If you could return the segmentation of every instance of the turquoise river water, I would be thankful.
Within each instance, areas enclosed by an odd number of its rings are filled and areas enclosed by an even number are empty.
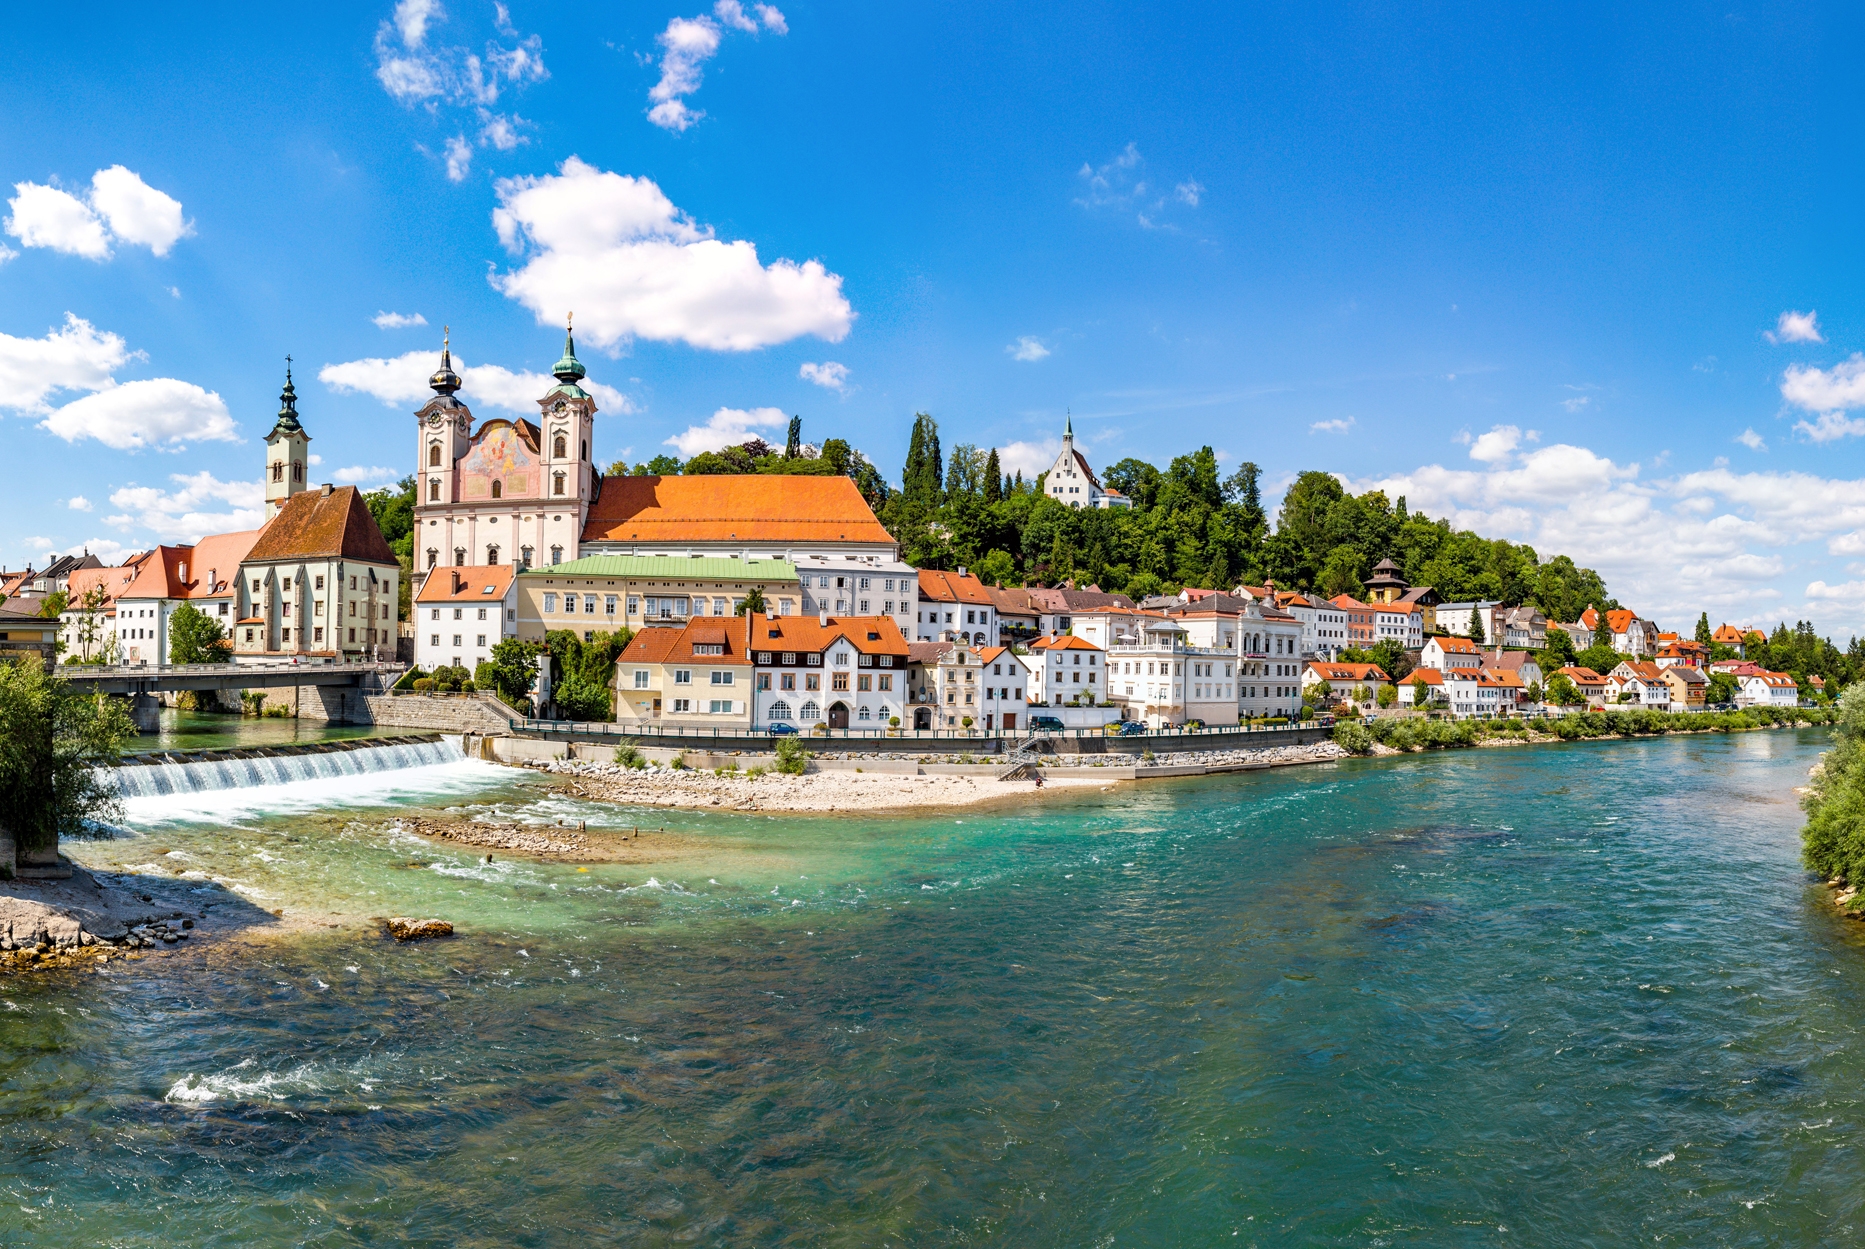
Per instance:
[[[72,847],[92,864],[152,864],[230,883],[268,908],[441,915],[459,924],[458,939],[399,948],[361,927],[150,958],[97,974],[0,979],[0,1243],[69,1246],[1040,1245],[1805,1245],[1858,1241],[1865,1188],[1864,926],[1840,919],[1797,862],[1797,787],[1827,740],[1813,730],[1444,753],[1061,796],[996,811],[910,819],[789,819],[609,810],[556,796],[532,777],[465,761],[378,779],[142,802],[133,837]],[[508,818],[661,824],[693,835],[696,849],[652,869],[493,862],[412,840],[385,823],[402,806],[473,807]]]

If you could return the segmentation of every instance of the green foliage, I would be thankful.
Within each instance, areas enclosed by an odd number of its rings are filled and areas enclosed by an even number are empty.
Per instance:
[[[515,638],[504,638],[493,646],[488,660],[480,664],[476,673],[476,681],[492,690],[509,706],[520,707],[528,699],[536,679],[536,657],[544,649],[539,643]]]
[[[638,475],[657,476],[665,476],[682,475],[682,464],[677,457],[663,453],[655,456],[637,470]]]
[[[637,747],[629,743],[625,743],[616,748],[613,757],[614,762],[632,770],[638,770],[647,767],[647,762]]]
[[[1398,698],[1397,688],[1392,685],[1382,685],[1379,689],[1375,699],[1380,708],[1390,708],[1396,705]]]
[[[1368,729],[1357,720],[1347,720],[1336,723],[1332,736],[1333,741],[1351,754],[1362,755],[1370,753],[1374,738]]]
[[[415,688],[416,682],[429,676],[427,672],[417,666],[411,666],[397,681],[392,688],[399,690],[411,690]]]
[[[683,753],[675,755],[670,761],[668,765],[670,769],[677,771],[686,770],[688,766],[685,760]]]
[[[1739,682],[1735,676],[1724,673],[1709,673],[1709,687],[1706,693],[1706,702],[1713,704],[1722,704],[1734,701],[1739,689]]]
[[[1695,629],[1694,638],[1697,642],[1708,645],[1712,643],[1713,633],[1708,620],[1707,611],[1701,613]]]
[[[553,685],[552,696],[559,718],[582,721],[608,721],[612,713],[612,690],[615,662],[633,635],[625,628],[614,632],[597,632],[587,644],[574,632],[563,630],[547,632],[545,644],[552,657]]]
[[[1562,667],[1576,663],[1576,653],[1572,638],[1568,633],[1550,625],[1547,634],[1547,641],[1542,653],[1538,658],[1539,666],[1546,672],[1552,672]]]
[[[1587,668],[1604,677],[1628,657],[1613,649],[1609,643],[1598,642],[1578,653],[1575,658],[1575,665]]]
[[[38,613],[39,618],[56,620],[63,614],[68,602],[68,592],[61,590],[57,590],[48,594],[42,603]]]
[[[1479,646],[1483,645],[1486,640],[1486,634],[1483,622],[1483,610],[1479,607],[1473,606],[1468,620],[1466,633],[1469,638]]]
[[[232,654],[232,644],[219,622],[189,603],[183,603],[169,618],[170,662],[176,664],[205,664],[230,662]]]
[[[796,737],[787,736],[778,738],[775,745],[775,770],[786,775],[801,775],[806,771],[810,753]]]
[[[411,687],[417,693],[425,693],[434,691],[436,687],[436,681],[431,677],[425,677],[414,680]]]
[[[1558,706],[1575,706],[1584,704],[1585,697],[1569,677],[1557,673],[1549,680],[1546,695],[1546,701]]]
[[[1000,549],[990,550],[972,571],[984,583],[992,585],[1016,584],[1017,580],[1015,561],[1004,551]]]
[[[58,838],[81,835],[88,825],[116,817],[119,800],[113,781],[97,770],[117,762],[121,745],[134,731],[124,704],[101,695],[89,696],[77,692],[64,678],[48,672],[37,662],[0,662],[0,828],[7,830],[22,850],[38,852],[56,845]]]
[[[752,586],[736,609],[735,615],[757,615],[763,613],[766,609],[766,602],[760,587]]]
[[[1854,883],[1865,879],[1865,685],[1849,688],[1838,702],[1834,748],[1824,756],[1801,802],[1809,820],[1802,834],[1805,865],[1824,876]]]

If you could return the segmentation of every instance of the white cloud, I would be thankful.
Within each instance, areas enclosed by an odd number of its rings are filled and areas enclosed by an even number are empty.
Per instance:
[[[139,175],[119,164],[93,174],[91,201],[93,208],[105,218],[112,234],[123,242],[147,246],[157,256],[165,256],[177,240],[192,233],[192,224],[184,219],[181,202],[164,193],[148,186]]]
[[[93,511],[93,504],[87,499],[82,496],[75,496],[67,501],[68,508],[75,511],[88,512]]]
[[[510,152],[529,140],[517,128],[527,123],[520,117],[492,113],[483,109],[479,112],[482,125],[479,137],[482,146],[489,146],[503,152]]]
[[[395,329],[428,325],[423,314],[403,314],[385,311],[380,311],[371,319],[378,328],[387,329]]]
[[[740,0],[717,0],[713,15],[690,18],[674,17],[656,41],[662,47],[661,77],[648,94],[652,105],[646,114],[653,124],[676,133],[684,131],[706,115],[702,111],[690,109],[682,97],[694,94],[702,84],[704,64],[717,53],[726,29],[756,34],[761,26],[781,36],[789,31],[783,14],[773,6],[762,4],[753,5],[757,18],[747,14]]]
[[[757,429],[787,426],[789,419],[782,410],[774,407],[764,407],[746,410],[721,407],[702,425],[691,426],[681,433],[665,439],[665,444],[676,448],[683,457],[690,457],[704,451],[714,451],[747,441]]]
[[[1207,189],[1195,179],[1180,183],[1175,188],[1175,197],[1182,203],[1194,208],[1200,206],[1202,194]]]
[[[1049,356],[1052,352],[1037,337],[1025,335],[1020,337],[1004,349],[1014,360],[1022,362],[1032,362],[1039,361]]]
[[[846,366],[835,362],[816,363],[806,362],[799,367],[799,378],[821,387],[843,393],[847,392],[847,381],[850,371]]]
[[[467,143],[463,135],[458,135],[446,140],[444,152],[446,174],[451,182],[463,182],[470,171],[473,150],[471,144]]]
[[[1179,180],[1168,193],[1156,187],[1146,175],[1146,163],[1135,143],[1129,142],[1115,157],[1099,166],[1084,162],[1077,173],[1082,189],[1075,201],[1079,207],[1134,213],[1137,223],[1144,229],[1177,229],[1166,217],[1175,206],[1195,209],[1200,205],[1206,187],[1195,179]]]
[[[1755,451],[1767,451],[1767,445],[1765,439],[1751,428],[1746,428],[1743,432],[1735,437],[1735,441]]]
[[[68,442],[90,437],[116,449],[170,448],[203,440],[238,441],[234,424],[220,396],[191,383],[168,378],[125,382],[72,401],[48,415],[40,426]]]
[[[1822,413],[1815,422],[1809,422],[1804,419],[1796,422],[1794,429],[1814,443],[1823,443],[1837,440],[1850,436],[1865,434],[1865,418],[1848,418],[1840,411]]]
[[[1562,405],[1567,412],[1572,413],[1581,411],[1590,404],[1590,396],[1583,395],[1569,398],[1561,401]]]
[[[390,406],[421,405],[434,396],[427,382],[438,364],[438,355],[430,350],[417,350],[392,358],[369,358],[322,366],[318,379],[337,393],[370,395]],[[452,362],[463,383],[462,398],[470,406],[490,406],[530,416],[538,414],[538,402],[557,381],[549,375],[525,371],[515,372],[498,365],[468,365],[456,349]],[[596,399],[600,409],[616,415],[637,410],[628,396],[613,387],[585,378],[582,384]]]
[[[173,474],[169,479],[180,487],[174,490],[132,485],[112,492],[110,503],[120,511],[106,520],[121,529],[144,528],[154,531],[159,540],[166,543],[192,542],[208,534],[256,529],[264,520],[264,489],[262,481],[221,482],[206,470],[195,474]]]
[[[762,266],[750,241],[722,242],[677,209],[651,180],[601,171],[572,156],[555,175],[501,180],[493,222],[505,247],[528,258],[522,267],[491,279],[496,289],[533,311],[541,323],[559,323],[567,311],[579,314],[578,327],[596,347],[611,348],[637,337],[716,350],[751,350],[811,334],[835,343],[846,337],[855,314],[841,291],[842,280],[814,259],[800,264],[783,258]]]
[[[1534,430],[1524,431],[1515,425],[1499,426],[1470,441],[1469,458],[1488,464],[1498,464],[1511,458],[1523,442],[1535,442],[1539,440],[1539,432]]]
[[[1865,355],[1856,353],[1828,371],[1813,367],[1790,366],[1785,370],[1780,389],[1787,402],[1806,411],[1828,412],[1865,406]]]
[[[370,484],[397,480],[398,474],[394,469],[376,466],[364,466],[359,465],[337,469],[331,478],[335,483],[348,485],[359,484]]]
[[[1825,341],[1817,326],[1817,311],[1809,311],[1804,314],[1796,311],[1784,311],[1779,315],[1776,330],[1763,332],[1768,341],[1775,344],[1802,342],[1821,343]]]
[[[1060,441],[1051,438],[1034,441],[1014,441],[998,449],[1001,469],[1007,474],[1023,473],[1026,479],[1033,479],[1053,467],[1060,452]]]
[[[107,331],[99,332],[88,322],[68,312],[63,327],[36,339],[20,338],[0,333],[0,407],[38,414],[51,411],[46,398],[58,389],[97,391],[113,385],[112,373],[134,357],[121,337]]]
[[[1310,427],[1310,433],[1322,433],[1345,434],[1356,424],[1356,419],[1352,417],[1314,421]]]
[[[394,11],[393,19],[404,45],[411,49],[418,49],[424,44],[428,22],[441,15],[441,7],[437,0],[400,0]]]
[[[15,195],[8,201],[11,211],[5,222],[5,230],[25,246],[43,248],[100,261],[111,258],[111,241],[147,246],[156,256],[165,256],[177,240],[192,233],[192,224],[184,219],[181,202],[145,184],[139,175],[118,164],[94,173],[87,201],[57,186],[23,182],[15,184]]]
[[[18,252],[0,243],[0,266],[11,260],[17,258]]]

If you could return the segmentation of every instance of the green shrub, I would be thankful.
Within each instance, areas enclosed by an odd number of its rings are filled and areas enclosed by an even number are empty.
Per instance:
[[[806,771],[810,753],[799,740],[791,736],[778,738],[775,747],[776,760],[774,770],[787,775],[802,775]]]
[[[769,770],[762,766],[755,766],[746,770],[744,774],[747,778],[756,778],[766,775]]]
[[[416,688],[416,684],[419,680],[427,678],[429,674],[417,666],[411,666],[398,680],[392,688],[399,690],[410,690]]]
[[[435,680],[430,677],[424,677],[413,682],[412,687],[415,691],[424,693],[433,691],[435,688]]]
[[[669,762],[668,766],[673,770],[686,770],[688,766],[683,754],[678,754]]]
[[[1801,802],[1809,820],[1802,832],[1804,863],[1823,877],[1841,879],[1853,884],[1865,879],[1865,685],[1854,685],[1843,693],[1837,704],[1837,728],[1834,748],[1824,755]]]
[[[1350,720],[1337,723],[1332,734],[1333,741],[1351,754],[1362,755],[1369,753],[1374,740],[1372,733],[1358,721]]]
[[[624,743],[615,749],[613,757],[614,762],[632,770],[638,770],[647,767],[647,762],[635,745],[628,743]]]

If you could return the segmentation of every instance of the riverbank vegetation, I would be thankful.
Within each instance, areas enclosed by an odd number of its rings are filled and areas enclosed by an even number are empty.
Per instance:
[[[1824,756],[1801,801],[1809,819],[1803,831],[1803,859],[1807,866],[1825,877],[1855,885],[1865,880],[1865,686],[1854,686],[1838,701],[1834,749]],[[1849,907],[1854,910],[1865,909],[1865,898],[1855,892]]]
[[[80,835],[91,825],[114,817],[119,799],[114,785],[96,770],[117,762],[122,744],[135,730],[121,701],[79,692],[67,681],[32,662],[0,662],[0,836],[11,836],[21,853],[41,853],[56,846],[58,838]]]
[[[1834,723],[1840,714],[1834,707],[1804,708],[1757,707],[1738,711],[1679,713],[1650,710],[1612,710],[1572,714],[1555,719],[1460,720],[1382,717],[1369,726],[1353,719],[1335,725],[1332,740],[1354,754],[1372,754],[1375,744],[1396,750],[1435,749],[1481,746],[1487,742],[1545,742],[1706,732],[1733,732],[1795,724],[1818,725]]]

